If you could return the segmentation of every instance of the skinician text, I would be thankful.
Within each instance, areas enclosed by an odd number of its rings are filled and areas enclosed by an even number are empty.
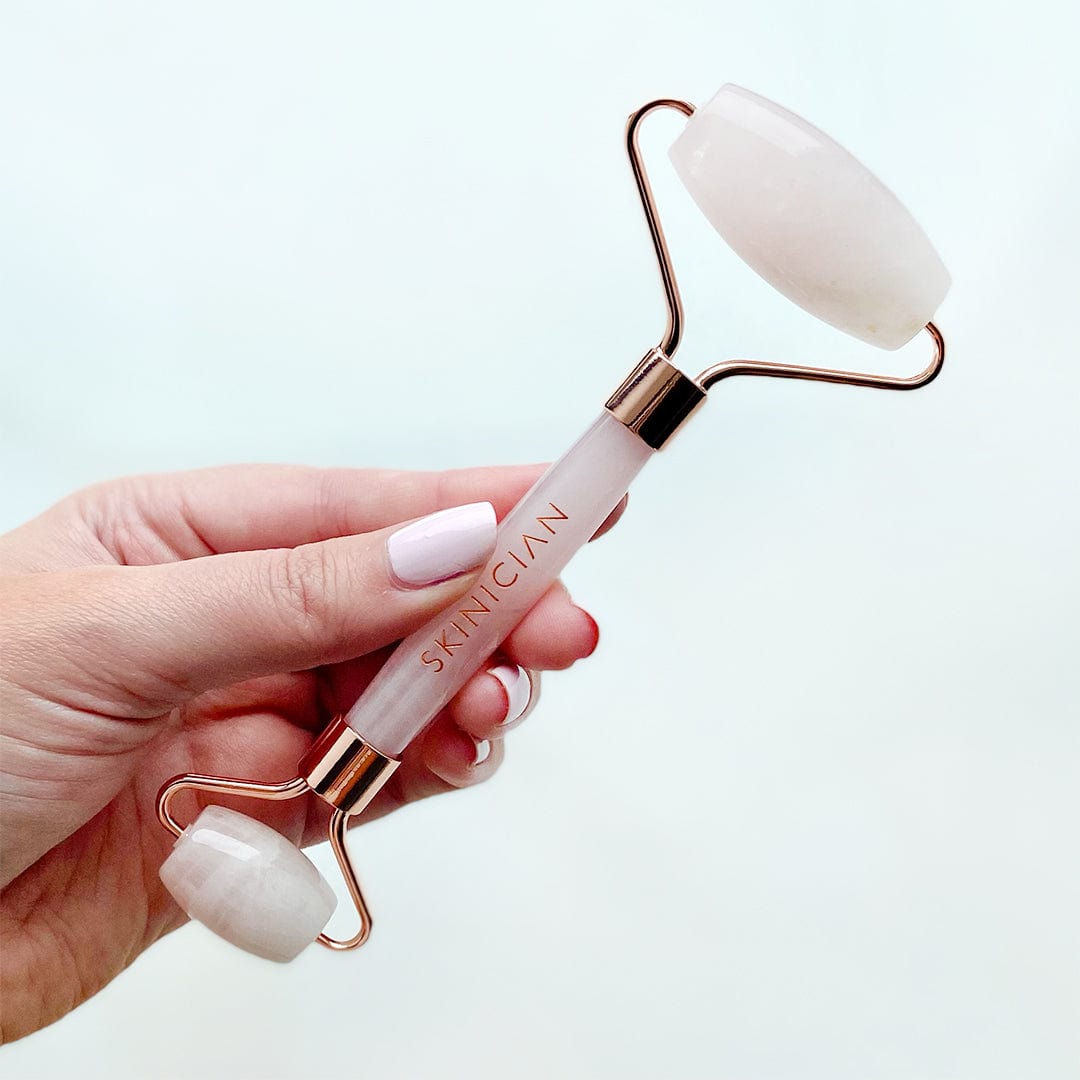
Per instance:
[[[553,503],[549,503],[552,514],[537,515],[535,533],[521,533],[519,542],[499,555],[497,561],[485,569],[481,583],[436,635],[430,648],[421,653],[421,662],[439,674],[452,659],[456,650],[462,648],[470,636],[470,631],[480,626],[483,619],[491,614],[509,590],[514,589],[527,573],[542,549],[556,533],[560,524],[569,520],[569,516]]]

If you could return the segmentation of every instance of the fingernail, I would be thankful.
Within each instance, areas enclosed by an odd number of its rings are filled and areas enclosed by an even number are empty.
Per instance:
[[[582,658],[586,658],[592,655],[595,651],[599,643],[600,633],[598,625],[595,620],[587,611],[575,605],[577,609],[590,625],[592,637],[592,643],[587,652],[583,654]]]
[[[484,739],[482,740],[474,740],[475,750],[473,765],[474,767],[481,764],[489,758],[492,748],[489,740]]]
[[[507,712],[504,718],[499,722],[500,726],[508,725],[519,719],[529,706],[531,694],[531,683],[527,672],[518,665],[501,664],[489,669],[489,674],[495,677],[502,685],[506,693],[508,701]]]
[[[427,586],[451,579],[479,566],[488,558],[494,549],[496,530],[495,510],[490,503],[482,502],[455,507],[429,515],[398,530],[389,537],[387,544],[390,563],[395,576],[403,585],[411,587]]]

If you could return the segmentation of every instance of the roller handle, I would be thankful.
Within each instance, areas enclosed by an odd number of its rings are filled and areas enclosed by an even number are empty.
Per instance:
[[[473,587],[464,597],[402,641],[344,720],[365,740],[383,754],[395,758],[420,733],[485,661],[558,576],[574,554],[600,527],[654,451],[605,410],[565,455],[552,465],[499,525],[495,552]]]

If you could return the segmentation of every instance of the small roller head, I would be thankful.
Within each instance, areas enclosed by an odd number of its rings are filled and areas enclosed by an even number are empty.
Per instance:
[[[738,255],[769,283],[813,315],[862,340],[886,349],[900,348],[931,321],[951,285],[949,275],[922,229],[888,188],[836,142],[803,119],[759,95],[729,84],[693,114],[669,153],[677,171],[702,211]]]
[[[308,858],[282,835],[254,819],[222,807],[213,806],[206,808],[178,840],[159,871],[162,882],[187,914],[238,947],[267,959],[284,962],[294,959],[324,928],[336,906],[336,895]]]

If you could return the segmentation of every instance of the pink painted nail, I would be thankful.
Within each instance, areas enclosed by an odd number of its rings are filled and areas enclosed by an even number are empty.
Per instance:
[[[489,557],[494,549],[496,530],[495,510],[490,503],[482,502],[452,508],[429,515],[394,532],[387,541],[389,559],[394,576],[406,587],[422,587],[448,580],[479,566]]]
[[[599,627],[594,618],[586,611],[578,606],[577,610],[583,615],[590,625],[593,640],[591,645],[586,653],[584,653],[582,658],[586,658],[592,655],[595,651],[599,643],[600,635]]]

